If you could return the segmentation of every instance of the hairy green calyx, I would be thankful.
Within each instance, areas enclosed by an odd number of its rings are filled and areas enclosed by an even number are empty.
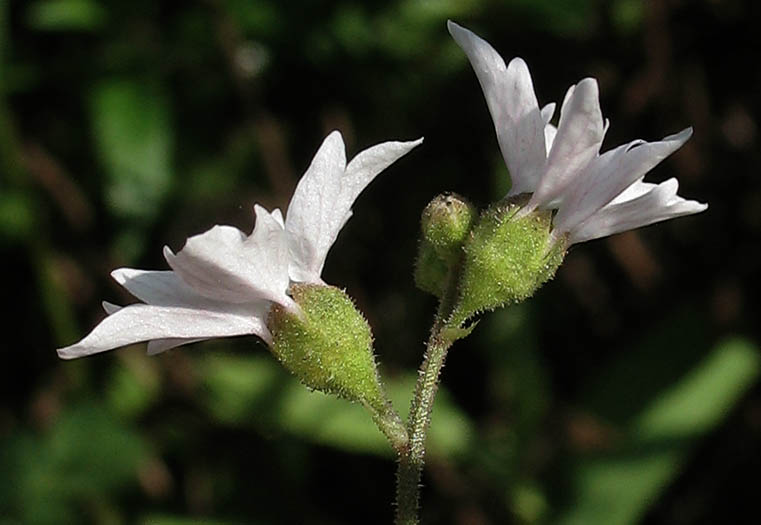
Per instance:
[[[291,287],[291,295],[302,311],[300,315],[274,304],[268,320],[268,325],[273,337],[272,352],[281,363],[304,383],[307,387],[363,404],[371,413],[376,423],[396,448],[407,439],[405,428],[385,395],[377,369],[372,347],[373,339],[369,325],[343,290],[330,286],[307,284],[296,284]]]
[[[535,211],[525,215],[519,214],[520,206],[510,201],[497,203],[483,212],[464,245],[464,257],[456,315],[463,321],[476,313],[519,302],[533,295],[540,286],[553,277],[565,254],[565,245],[561,242],[555,242],[551,235],[551,212]]]

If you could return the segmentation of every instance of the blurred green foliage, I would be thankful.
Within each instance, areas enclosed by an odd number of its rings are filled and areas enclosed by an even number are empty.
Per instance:
[[[761,232],[759,112],[758,7],[742,0],[677,2],[626,0],[408,0],[353,2],[226,0],[175,2],[68,0],[0,0],[0,255],[4,272],[4,362],[0,370],[0,524],[73,523],[387,523],[391,521],[394,466],[387,443],[361,408],[305,389],[279,367],[262,344],[248,338],[201,343],[149,359],[139,346],[76,362],[58,362],[54,349],[78,339],[101,318],[100,300],[131,302],[107,277],[114,267],[166,268],[159,250],[221,222],[251,229],[253,203],[283,207],[323,137],[334,127],[343,131],[350,155],[379,141],[426,136],[424,145],[385,173],[362,196],[326,263],[325,280],[346,288],[373,325],[378,356],[394,406],[405,413],[434,305],[414,288],[411,278],[420,210],[438,192],[454,190],[483,205],[502,196],[508,183],[483,96],[465,58],[444,30],[449,17],[488,38],[506,58],[520,54],[530,64],[540,103],[560,100],[568,85],[589,74],[600,80],[603,110],[612,121],[605,149],[636,137],[655,139],[692,124],[697,132],[687,146],[653,173],[653,181],[678,175],[683,194],[711,204],[706,214],[575,247],[556,276],[531,302],[485,316],[471,337],[453,347],[433,416],[423,498],[425,523],[622,524],[756,523],[761,517],[755,493],[761,464],[761,391],[759,387],[759,293],[755,293]]]

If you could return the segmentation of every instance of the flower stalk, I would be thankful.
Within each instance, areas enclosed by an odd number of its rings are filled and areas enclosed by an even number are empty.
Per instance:
[[[464,320],[456,314],[459,291],[460,265],[456,264],[450,269],[444,294],[441,299],[426,347],[424,359],[419,372],[407,425],[408,443],[399,453],[397,475],[396,511],[395,524],[400,525],[410,525],[419,523],[418,515],[420,494],[420,483],[425,457],[427,435],[441,371],[444,365],[448,350],[456,340],[468,334],[471,330],[460,328]]]

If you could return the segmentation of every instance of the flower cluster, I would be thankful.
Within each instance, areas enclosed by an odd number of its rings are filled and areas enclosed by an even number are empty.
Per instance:
[[[449,31],[468,57],[482,87],[513,184],[507,197],[478,215],[473,206],[457,196],[445,195],[431,203],[423,219],[424,234],[415,280],[424,289],[442,298],[455,279],[458,292],[458,313],[462,321],[477,312],[525,299],[554,274],[570,245],[707,209],[707,205],[678,197],[676,178],[656,185],[642,181],[646,173],[690,139],[691,127],[656,142],[636,140],[600,154],[608,124],[602,116],[596,79],[586,78],[569,88],[562,103],[557,127],[551,124],[555,103],[539,106],[526,62],[517,57],[507,64],[487,42],[454,22],[448,22]],[[271,212],[257,205],[255,226],[250,236],[231,226],[217,226],[188,240],[177,254],[167,247],[163,252],[172,271],[148,271],[124,268],[113,271],[114,279],[142,302],[124,307],[103,303],[108,316],[84,339],[57,352],[64,359],[84,356],[147,340],[150,355],[184,344],[210,338],[254,334],[266,341],[284,365],[302,377],[322,374],[326,377],[310,385],[333,392],[333,369],[299,370],[311,358],[311,347],[333,330],[354,323],[357,339],[372,344],[369,327],[345,294],[327,290],[320,276],[328,251],[349,217],[354,200],[377,175],[423,141],[386,142],[367,149],[347,163],[342,137],[336,130],[325,139],[295,191],[285,217],[277,209]],[[370,348],[360,369],[375,370]],[[344,359],[348,351],[335,353],[333,361]],[[346,311],[346,319],[328,311]]]
[[[339,232],[352,214],[351,208],[356,198],[377,175],[422,142],[385,142],[361,152],[347,164],[342,136],[335,130],[324,141],[296,189],[284,219],[279,209],[269,212],[261,206],[255,206],[256,220],[252,235],[248,235],[231,226],[215,226],[206,232],[188,239],[183,249],[175,254],[166,246],[163,253],[172,271],[149,271],[125,268],[115,270],[112,275],[116,281],[142,302],[123,307],[107,303],[103,305],[108,315],[92,332],[79,342],[58,350],[58,355],[65,359],[81,357],[148,340],[148,354],[156,354],[177,346],[206,339],[249,334],[257,335],[272,346],[273,340],[267,321],[272,306],[276,305],[297,317],[301,315],[300,307],[289,294],[290,288],[298,283],[324,285],[321,274],[326,257]]]
[[[677,196],[678,182],[673,178],[659,184],[642,182],[645,174],[686,142],[692,134],[691,127],[656,142],[635,140],[601,154],[600,149],[608,124],[601,116],[597,80],[587,77],[568,89],[562,104],[558,126],[550,124],[556,107],[552,102],[540,109],[527,65],[521,58],[513,58],[507,66],[502,58],[487,42],[468,30],[450,21],[447,25],[451,35],[467,55],[482,87],[496,130],[499,146],[511,176],[512,186],[508,196],[531,195],[518,215],[523,216],[535,210],[557,210],[552,222],[552,235],[556,241],[562,240],[568,245],[606,236],[669,219],[704,211],[708,206]]]

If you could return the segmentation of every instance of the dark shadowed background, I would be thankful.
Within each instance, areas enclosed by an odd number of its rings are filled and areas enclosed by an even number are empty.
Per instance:
[[[108,276],[116,266],[163,269],[162,245],[179,249],[186,238],[220,222],[251,230],[254,203],[282,208],[326,133],[342,130],[350,156],[377,142],[425,137],[425,144],[391,167],[364,192],[327,260],[324,279],[347,289],[374,327],[378,357],[398,410],[405,412],[435,305],[411,280],[420,210],[435,194],[451,189],[483,206],[503,196],[509,184],[481,89],[464,55],[445,31],[449,17],[488,39],[506,59],[520,55],[529,63],[540,104],[561,100],[567,86],[588,75],[599,79],[603,114],[612,121],[603,149],[637,138],[656,140],[692,124],[696,134],[682,149],[652,172],[650,182],[678,176],[682,195],[711,205],[706,213],[573,247],[555,279],[525,304],[485,316],[473,335],[451,351],[434,417],[423,494],[425,523],[488,524],[669,524],[758,523],[761,426],[759,295],[751,285],[759,267],[761,229],[759,5],[752,1],[426,0],[335,2],[256,0],[157,1],[135,0],[0,0],[0,259],[3,271],[3,339],[0,381],[0,524],[390,523],[394,468],[388,445],[359,407],[307,391],[287,375],[255,338],[219,340],[146,357],[144,344],[73,362],[59,362],[54,349],[82,338],[103,316],[99,301],[132,301]]]

